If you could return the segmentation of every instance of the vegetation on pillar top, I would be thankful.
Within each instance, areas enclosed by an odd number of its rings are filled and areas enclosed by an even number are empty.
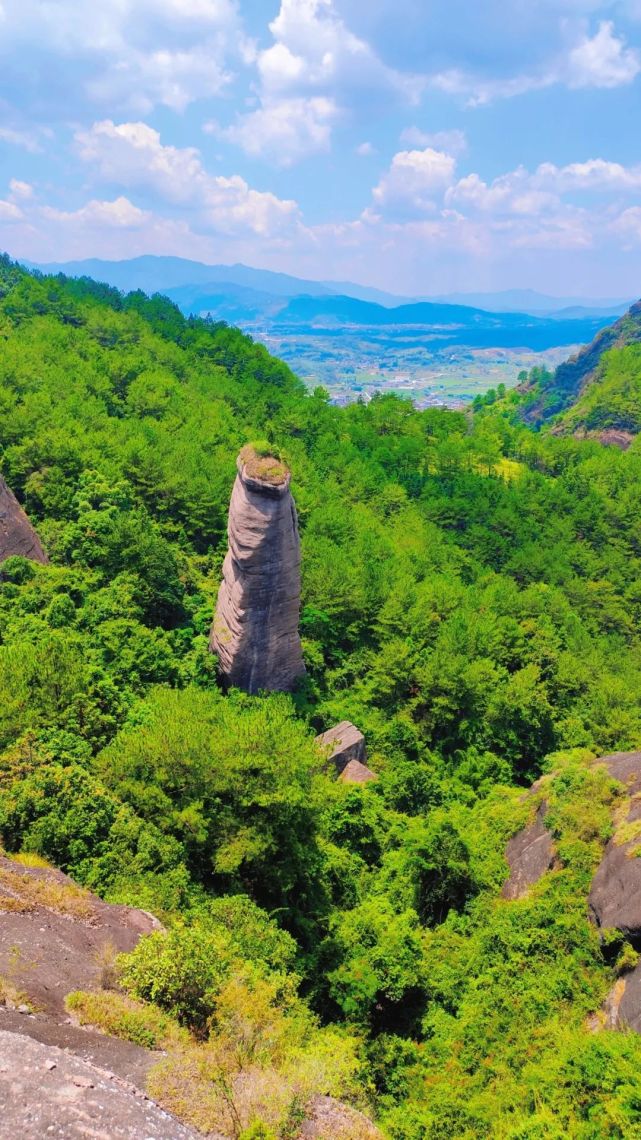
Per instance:
[[[266,441],[249,442],[239,453],[239,465],[247,476],[275,486],[281,486],[287,482],[290,472],[280,449]]]

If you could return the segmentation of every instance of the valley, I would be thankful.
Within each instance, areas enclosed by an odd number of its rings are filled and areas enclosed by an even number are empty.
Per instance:
[[[431,298],[407,298],[346,282],[317,282],[242,265],[208,265],[179,258],[145,256],[122,261],[91,260],[40,266],[45,272],[101,281],[121,290],[167,295],[184,313],[237,326],[289,365],[310,390],[319,385],[326,389],[333,403],[343,405],[358,399],[368,400],[376,393],[395,393],[412,399],[419,408],[434,406],[460,407],[500,384],[513,389],[521,372],[537,368],[551,370],[577,352],[627,307],[618,299],[558,298],[525,290]]]

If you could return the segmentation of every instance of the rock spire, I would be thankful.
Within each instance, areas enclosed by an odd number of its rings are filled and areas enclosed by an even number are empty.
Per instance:
[[[230,502],[228,528],[229,547],[223,566],[223,579],[219,591],[215,616],[210,635],[210,649],[218,655],[221,671],[228,683],[254,695],[260,691],[291,691],[304,673],[298,625],[300,606],[300,547],[296,509],[290,490],[290,472],[279,459],[248,446],[241,451],[237,463],[237,474]]]
[[[0,475],[0,563],[12,556],[20,556],[46,565],[48,560],[35,530],[5,480]]]

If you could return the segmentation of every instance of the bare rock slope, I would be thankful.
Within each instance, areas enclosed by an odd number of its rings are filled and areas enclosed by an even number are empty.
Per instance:
[[[7,1140],[41,1140],[45,1136],[65,1140],[158,1140],[194,1140],[197,1134],[179,1123],[147,1098],[142,1092],[118,1077],[58,1048],[41,1044],[28,1037],[0,1030],[0,1139]]]
[[[259,456],[252,448],[245,448],[238,457],[236,478],[229,508],[228,538],[229,542],[210,640],[210,649],[218,655],[220,668],[228,683],[254,695],[260,691],[291,691],[304,672],[298,625],[300,608],[300,546],[296,510],[290,490],[290,471],[274,456]]]
[[[506,851],[506,859],[510,868],[510,875],[503,888],[502,895],[509,900],[519,899],[527,895],[529,888],[537,883],[547,871],[554,867],[555,851],[551,833],[545,825],[546,806],[545,801],[540,805],[532,822],[510,839]]]
[[[63,1048],[142,1086],[155,1057],[147,1049],[71,1024],[63,1000],[73,989],[100,989],[102,962],[112,954],[132,950],[141,936],[158,928],[157,920],[145,912],[127,907],[106,904],[54,868],[26,866],[0,855],[0,1030],[25,1034],[42,1043]]]
[[[36,532],[16,498],[4,479],[0,475],[0,563],[12,556],[21,556],[44,564],[49,562]]]

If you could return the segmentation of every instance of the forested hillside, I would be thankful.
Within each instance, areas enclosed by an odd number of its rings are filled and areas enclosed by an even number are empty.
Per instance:
[[[523,419],[530,424],[539,424],[552,420],[556,431],[598,435],[604,432],[621,432],[636,435],[641,429],[641,301],[614,324],[598,333],[594,340],[575,356],[560,365],[553,374],[536,368],[520,387]]]
[[[537,434],[484,406],[474,416],[438,410],[420,411],[392,396],[337,409],[320,388],[310,395],[286,367],[233,328],[183,317],[170,302],[75,280],[30,277],[6,260],[0,264],[0,471],[27,511],[52,559],[47,566],[12,557],[0,567],[0,833],[6,850],[37,852],[107,899],[155,911],[170,931],[142,941],[124,971],[129,991],[197,1034],[224,1044],[241,1021],[279,1038],[276,1081],[304,1055],[318,1087],[369,1108],[394,1140],[641,1137],[641,1036],[585,1027],[634,949],[616,937],[602,943],[587,918],[586,891],[609,831],[616,787],[592,757],[641,745],[641,445],[621,454],[594,441]],[[258,438],[281,448],[290,465],[302,533],[305,681],[294,697],[222,695],[207,641],[226,543],[226,511],[239,447]],[[506,844],[532,811],[523,789],[553,769],[561,773],[550,792],[549,820],[560,854],[558,868],[520,901],[502,900]],[[377,782],[350,788],[321,773],[313,735],[345,717],[364,731]],[[292,1120],[279,1133],[253,1130],[253,1137],[294,1136]]]

